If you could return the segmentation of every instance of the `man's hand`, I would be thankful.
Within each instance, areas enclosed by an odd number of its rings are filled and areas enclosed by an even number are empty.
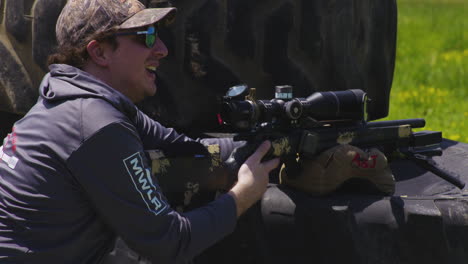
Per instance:
[[[259,147],[242,165],[239,170],[237,183],[233,186],[229,192],[229,194],[233,196],[236,202],[237,210],[237,214],[238,218],[242,214],[256,202],[260,199],[265,192],[269,179],[269,172],[279,165],[279,157],[268,161],[262,162],[261,161],[272,145],[269,141],[264,141]]]

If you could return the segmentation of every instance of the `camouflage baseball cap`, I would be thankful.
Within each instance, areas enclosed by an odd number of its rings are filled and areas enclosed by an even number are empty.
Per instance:
[[[88,37],[96,33],[105,32],[112,29],[127,29],[136,28],[153,24],[163,19],[165,22],[170,23],[175,19],[176,8],[151,8],[145,9],[145,6],[137,0],[68,0],[59,17],[56,26],[56,33],[57,41],[59,46],[67,45],[78,46],[84,45]]]

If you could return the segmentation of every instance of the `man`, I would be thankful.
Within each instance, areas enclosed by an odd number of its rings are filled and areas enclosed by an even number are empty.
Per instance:
[[[261,162],[262,157],[269,150],[270,142],[264,142],[239,170],[237,183],[226,193],[204,207],[181,214],[170,208],[158,185],[157,180],[152,177],[148,160],[143,153],[145,149],[170,149],[175,143],[194,141],[153,121],[135,107],[135,103],[156,92],[155,71],[168,52],[162,40],[157,37],[158,27],[167,25],[177,12],[173,8],[147,9],[138,0],[69,0],[58,19],[56,27],[58,53],[51,57],[50,71],[41,83],[39,100],[26,116],[15,124],[12,133],[6,138],[0,151],[0,263],[99,263],[112,248],[118,235],[135,251],[156,263],[184,263],[234,230],[237,218],[263,195],[268,181],[268,173],[280,163],[277,159]],[[232,148],[232,142],[219,140],[219,144],[225,152]]]

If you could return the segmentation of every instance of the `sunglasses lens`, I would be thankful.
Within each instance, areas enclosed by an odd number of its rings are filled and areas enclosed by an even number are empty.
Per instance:
[[[152,26],[148,28],[148,32],[146,36],[146,45],[148,48],[152,48],[155,44],[157,36],[156,32],[155,27]]]
[[[156,36],[154,35],[147,35],[146,38],[146,45],[148,48],[152,48],[154,45],[156,41]]]

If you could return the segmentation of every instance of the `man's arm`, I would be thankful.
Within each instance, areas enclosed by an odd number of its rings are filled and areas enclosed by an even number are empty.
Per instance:
[[[236,222],[236,203],[232,196],[226,194],[221,196],[216,200],[205,206],[183,214],[179,214],[170,208],[159,187],[157,180],[152,175],[148,161],[144,155],[142,145],[132,125],[127,123],[114,123],[103,128],[85,141],[70,157],[67,162],[69,169],[83,188],[84,194],[91,203],[100,219],[112,230],[124,239],[130,247],[139,253],[159,263],[175,263],[184,262],[192,258],[234,230]]]
[[[139,137],[145,150],[161,149],[165,152],[177,153],[178,150],[173,148],[174,144],[180,145],[186,142],[198,142],[203,145],[219,145],[219,157],[221,161],[226,161],[229,157],[232,151],[244,143],[240,141],[235,141],[231,138],[214,138],[192,139],[183,134],[178,133],[175,129],[165,127],[158,122],[152,119],[138,109],[136,116],[133,121]]]
[[[159,149],[164,148],[173,143],[179,143],[194,140],[182,134],[178,133],[175,129],[171,128],[167,128],[162,125],[158,122],[150,118],[146,114],[139,110],[137,110],[136,117],[132,120],[135,127],[142,142],[144,149]]]

